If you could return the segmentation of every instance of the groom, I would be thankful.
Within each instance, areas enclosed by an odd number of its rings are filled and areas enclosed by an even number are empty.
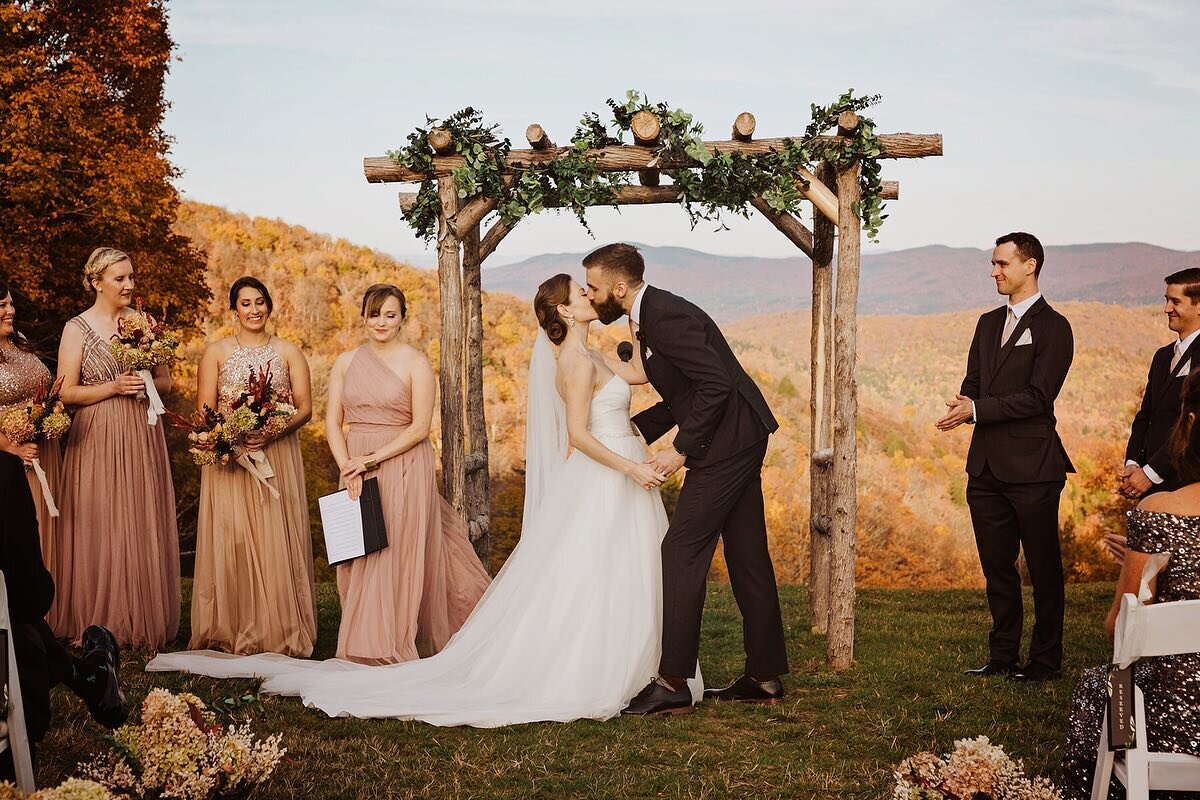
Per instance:
[[[743,620],[745,674],[725,689],[705,691],[705,697],[746,702],[777,702],[784,696],[780,676],[788,671],[779,600],[767,543],[761,476],[768,436],[779,427],[761,393],[738,362],[718,327],[704,311],[682,298],[644,283],[644,259],[635,246],[621,243],[601,247],[584,258],[589,297],[603,325],[628,315],[648,379],[664,400],[632,418],[648,444],[679,426],[672,444],[648,461],[667,477],[686,465],[689,471],[662,545],[663,587],[662,653],[658,677],[636,696],[622,713],[636,715],[690,712],[693,703],[686,679],[695,676],[706,579],[718,538],[722,536],[730,580]]]

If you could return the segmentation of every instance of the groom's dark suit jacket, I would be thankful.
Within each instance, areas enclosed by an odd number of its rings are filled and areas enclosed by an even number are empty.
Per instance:
[[[633,417],[634,424],[650,444],[678,425],[673,447],[687,457],[687,466],[693,467],[714,462],[740,452],[763,440],[779,426],[758,387],[742,368],[715,322],[701,309],[683,298],[648,285],[641,300],[639,339],[643,363],[649,380],[664,400]]]
[[[1075,472],[1057,433],[1054,404],[1073,360],[1073,336],[1069,322],[1041,297],[1024,313],[1004,347],[999,343],[1007,315],[1007,305],[981,315],[969,353],[967,374],[959,393],[975,400],[976,423],[967,457],[967,473],[978,478],[986,465],[998,480],[1008,483],[1032,483],[1064,480],[1067,472]]]
[[[1180,414],[1182,389],[1187,374],[1180,369],[1189,364],[1196,365],[1196,359],[1200,357],[1200,337],[1196,338],[1182,355],[1173,374],[1170,369],[1175,343],[1168,344],[1156,351],[1152,361],[1141,405],[1133,421],[1125,458],[1152,468],[1164,481],[1155,490],[1171,489],[1175,484],[1175,471],[1171,462],[1168,445],[1169,437]]]

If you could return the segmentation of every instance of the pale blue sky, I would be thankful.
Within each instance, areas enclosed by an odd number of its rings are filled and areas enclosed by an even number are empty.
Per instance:
[[[539,121],[560,144],[569,140],[579,116],[634,87],[696,115],[712,138],[725,138],[738,111],[754,112],[761,137],[800,134],[809,121],[809,103],[826,103],[848,87],[885,96],[873,113],[879,131],[941,132],[946,138],[943,158],[885,162],[884,178],[901,180],[902,193],[882,231],[880,249],[897,249],[933,243],[982,247],[1006,230],[1030,229],[1049,244],[1137,240],[1180,249],[1200,249],[1196,194],[1200,111],[1200,5],[1192,0],[1014,0],[1000,3],[939,0],[832,2],[625,0],[574,2],[519,0],[312,2],[262,0],[174,0],[168,8],[179,57],[166,86],[172,107],[166,119],[185,196],[248,213],[274,217],[402,256],[424,250],[399,217],[395,193],[410,186],[366,184],[360,159],[399,146],[413,126],[473,104],[521,147],[525,125]],[[592,212],[593,241],[571,216],[549,213],[521,223],[494,258],[497,262],[544,252],[584,250],[618,238],[736,254],[791,255],[796,250],[762,219],[729,217],[730,232],[713,233],[709,224],[690,230],[683,210],[669,206]]]

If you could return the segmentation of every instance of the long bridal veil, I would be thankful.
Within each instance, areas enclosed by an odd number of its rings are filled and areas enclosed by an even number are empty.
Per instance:
[[[568,439],[565,405],[556,388],[557,361],[551,342],[543,329],[539,327],[531,355],[527,386],[525,494],[523,510],[522,531],[528,530],[532,516],[541,505],[552,477],[559,472],[567,457]]]

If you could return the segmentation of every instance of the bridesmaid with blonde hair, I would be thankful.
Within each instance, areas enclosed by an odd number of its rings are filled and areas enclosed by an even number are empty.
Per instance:
[[[16,306],[9,286],[0,280],[0,420],[10,411],[24,407],[41,393],[49,392],[51,385],[51,373],[39,358],[27,348],[24,337],[15,328]],[[35,504],[44,564],[52,564],[58,530],[58,517],[50,512],[61,496],[59,482],[62,457],[60,443],[56,440],[21,444],[11,441],[0,431],[0,450],[21,457]],[[36,460],[51,494],[46,498],[34,466]]]
[[[51,569],[58,592],[48,620],[57,636],[79,643],[86,627],[94,622],[109,628],[121,644],[158,648],[177,635],[180,612],[180,571],[175,499],[162,424],[147,425],[146,385],[136,372],[121,370],[108,345],[133,300],[134,272],[129,256],[118,250],[102,246],[94,250],[83,268],[83,284],[96,295],[94,305],[65,324],[57,361],[63,402],[76,408],[67,443],[62,473],[60,541]],[[173,385],[168,367],[154,368],[153,383],[161,395]]]
[[[248,275],[235,281],[228,292],[237,332],[207,345],[199,365],[197,406],[202,412],[206,405],[228,416],[252,374],[269,370],[271,385],[277,392],[290,394],[296,411],[283,428],[266,439],[260,431],[252,433],[246,443],[248,449],[262,451],[273,473],[266,488],[246,469],[236,463],[202,467],[191,619],[190,649],[210,648],[240,655],[269,652],[298,657],[310,657],[316,638],[315,588],[304,471],[298,432],[312,417],[309,364],[297,346],[267,331],[274,303],[265,284]]]
[[[354,499],[360,495],[364,478],[378,478],[389,547],[337,566],[337,580],[342,610],[336,657],[368,664],[383,664],[409,661],[438,652],[462,625],[490,582],[468,539],[463,520],[437,492],[435,456],[429,438],[435,395],[434,373],[425,354],[403,340],[402,333],[407,310],[405,294],[393,284],[375,284],[366,291],[362,304],[367,343],[338,357],[330,372],[326,430],[330,449],[340,469],[342,485]]]

